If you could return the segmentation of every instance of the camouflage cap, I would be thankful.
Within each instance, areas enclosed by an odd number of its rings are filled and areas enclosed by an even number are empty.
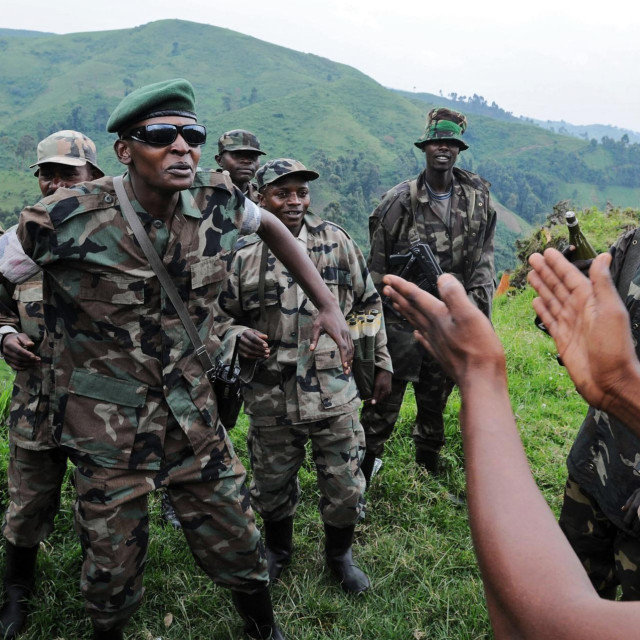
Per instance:
[[[148,118],[163,116],[181,116],[196,119],[195,106],[195,94],[194,89],[190,82],[181,78],[177,78],[143,86],[129,93],[118,105],[112,113],[107,123],[107,131],[120,134],[133,125]]]
[[[47,163],[53,163],[79,167],[89,163],[103,175],[104,173],[97,164],[97,156],[96,145],[90,138],[79,132],[71,130],[64,130],[53,133],[38,143],[37,150],[37,162],[29,166],[32,168]]]
[[[294,159],[282,158],[277,158],[266,163],[256,172],[256,180],[260,191],[266,186],[275,182],[282,178],[292,175],[298,175],[308,181],[316,180],[320,175],[316,172],[308,169],[300,162]]]
[[[447,108],[442,107],[432,109],[428,114],[426,124],[425,131],[422,137],[414,143],[421,150],[425,143],[434,140],[451,140],[457,142],[461,150],[468,149],[468,145],[462,140],[462,136],[467,126],[467,120],[465,115],[459,112],[451,110]]]
[[[260,140],[252,133],[245,130],[238,129],[226,132],[218,139],[218,153],[221,154],[225,151],[254,151],[261,155],[267,155],[260,148]]]

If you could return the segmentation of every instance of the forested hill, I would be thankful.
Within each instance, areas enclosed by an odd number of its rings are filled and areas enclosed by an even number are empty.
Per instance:
[[[37,186],[27,166],[35,160],[35,143],[58,128],[82,129],[98,143],[101,164],[108,173],[120,171],[111,149],[113,137],[104,130],[109,113],[126,93],[144,84],[176,76],[188,77],[197,90],[199,119],[209,127],[210,141],[205,148],[201,166],[214,166],[217,135],[231,128],[249,128],[259,136],[268,157],[294,156],[320,172],[322,178],[313,185],[314,209],[346,227],[361,244],[367,245],[367,217],[383,192],[399,181],[417,175],[425,160],[412,143],[421,133],[429,107],[447,101],[434,95],[433,101],[389,90],[353,68],[320,57],[283,48],[225,29],[185,21],[165,20],[126,30],[58,35],[0,31],[0,135],[3,152],[0,156],[0,220],[4,225],[13,220],[23,204],[37,200]],[[543,218],[559,198],[574,198],[576,206],[603,205],[608,199],[622,207],[638,203],[640,176],[632,170],[640,150],[640,146],[620,143],[604,146],[546,131],[534,125],[469,113],[468,140],[471,148],[461,156],[460,165],[480,173],[493,183],[492,192],[499,203],[498,265],[505,268],[512,261],[514,239],[529,227],[526,222]]]

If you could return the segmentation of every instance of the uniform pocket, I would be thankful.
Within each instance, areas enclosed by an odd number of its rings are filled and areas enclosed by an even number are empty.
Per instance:
[[[340,406],[354,399],[358,393],[351,374],[345,375],[338,347],[328,336],[322,335],[319,341],[318,346],[314,354],[314,359],[321,401],[324,408],[330,408]],[[330,342],[332,346],[323,346]]]
[[[144,301],[144,280],[140,278],[118,273],[108,274],[86,274],[81,278],[79,296],[82,300],[93,300],[111,305],[142,305]]]
[[[225,279],[227,275],[227,263],[222,254],[214,257],[203,259],[191,266],[191,280],[193,288],[197,288],[215,283],[219,283]]]
[[[139,412],[145,406],[148,386],[136,382],[98,374],[88,370],[77,369],[71,374],[65,406],[61,444],[73,449],[87,453],[98,458],[105,458],[113,460],[129,460],[139,424]]]

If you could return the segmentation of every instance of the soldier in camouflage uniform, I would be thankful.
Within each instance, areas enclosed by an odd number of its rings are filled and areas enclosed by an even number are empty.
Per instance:
[[[559,524],[588,573],[594,587],[601,597],[615,599],[618,585],[622,586],[622,600],[640,600],[640,438],[611,414],[590,407],[568,457],[567,464],[569,472]],[[611,276],[629,312],[632,333],[636,347],[636,354],[640,357],[640,251],[636,248],[640,240],[640,229],[625,232],[612,248]]]
[[[6,546],[6,560],[4,581],[5,602],[0,612],[0,637],[9,639],[18,635],[26,622],[27,600],[34,586],[36,558],[39,545],[53,530],[55,517],[59,508],[61,487],[67,465],[67,457],[52,440],[48,428],[48,377],[50,356],[39,351],[45,331],[42,295],[42,276],[38,275],[20,285],[3,287],[0,296],[3,302],[0,308],[0,352],[10,366],[16,370],[9,420],[8,505],[2,529]],[[35,174],[43,197],[54,194],[57,189],[100,178],[104,175],[97,163],[96,147],[92,140],[77,131],[63,130],[50,135],[38,144]]]
[[[273,619],[265,560],[244,484],[245,472],[218,418],[216,399],[182,323],[122,215],[111,178],[103,178],[71,190],[63,190],[22,212],[17,234],[0,237],[0,272],[8,281],[22,279],[40,265],[44,271],[46,339],[52,354],[51,420],[54,439],[77,464],[74,479],[78,496],[75,511],[76,526],[83,546],[82,589],[94,629],[94,639],[123,639],[123,627],[140,603],[148,539],[147,493],[166,485],[195,560],[215,582],[229,588],[250,638],[283,638]],[[118,133],[115,149],[119,160],[128,168],[123,180],[126,193],[181,295],[209,353],[215,353],[219,347],[210,306],[225,279],[230,252],[240,233],[259,231],[268,243],[274,244],[321,309],[313,340],[324,330],[336,338],[346,371],[352,355],[348,331],[337,304],[311,264],[276,218],[247,200],[225,175],[195,171],[207,132],[196,122],[194,89],[186,80],[176,79],[140,88],[126,96],[109,118],[108,131]]]
[[[242,393],[250,423],[248,443],[253,475],[250,491],[253,505],[264,521],[270,579],[278,579],[291,557],[294,514],[300,498],[298,472],[306,456],[305,444],[310,440],[321,496],[319,507],[326,534],[326,557],[328,565],[346,592],[359,593],[369,588],[369,580],[353,561],[351,548],[356,523],[363,517],[365,480],[359,468],[364,450],[364,435],[358,416],[360,400],[353,376],[344,376],[333,340],[323,335],[314,352],[309,349],[310,325],[317,312],[305,294],[296,286],[287,268],[274,256],[256,235],[241,240],[236,248],[231,277],[218,300],[218,322],[236,321],[223,337],[229,345],[240,335],[239,354],[255,363],[255,371]],[[362,254],[346,232],[333,223],[322,220],[308,210],[310,199],[308,182],[319,176],[298,161],[282,158],[268,162],[257,172],[261,206],[280,218],[315,263],[318,270],[340,304],[343,313],[376,309],[381,313],[381,300],[368,274]],[[374,399],[380,402],[391,386],[391,365],[383,326],[376,336]]]
[[[260,156],[266,153],[261,150],[259,139],[251,132],[239,129],[225,132],[218,140],[218,153],[215,158],[222,171],[227,172],[234,184],[253,202],[258,203],[258,192],[257,187],[253,182],[256,172],[260,166]]]
[[[388,273],[398,274],[402,267],[390,264],[389,255],[406,253],[413,244],[427,242],[444,272],[450,272],[463,284],[472,302],[489,317],[495,285],[494,254],[493,245],[497,216],[490,203],[489,184],[477,175],[453,166],[459,153],[468,147],[461,137],[466,128],[466,119],[463,114],[444,108],[435,108],[428,114],[425,134],[414,144],[426,153],[426,167],[415,180],[402,182],[388,191],[370,217],[371,247],[368,264],[374,282],[381,291],[383,276]],[[389,345],[394,371],[392,391],[384,403],[364,406],[362,418],[368,443],[363,468],[369,474],[376,457],[380,457],[398,417],[407,383],[413,383],[416,398],[417,414],[413,434],[416,450],[416,463],[437,474],[440,449],[444,444],[443,409],[454,384],[415,340],[410,325],[390,310],[384,309]]]

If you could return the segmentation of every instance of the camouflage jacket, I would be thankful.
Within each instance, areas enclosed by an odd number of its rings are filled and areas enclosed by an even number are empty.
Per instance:
[[[569,472],[595,500],[611,522],[630,535],[638,538],[638,534],[624,524],[622,507],[634,491],[640,489],[640,440],[618,420],[604,412],[590,406],[569,454],[567,464]],[[640,264],[638,264],[624,299],[630,318],[630,323],[637,356],[640,357]],[[632,230],[621,236],[611,249],[613,256],[611,272],[614,282],[618,285],[625,261],[636,231]]]
[[[303,293],[299,304],[299,289],[290,273],[268,250],[264,287],[264,309],[262,313],[259,290],[259,272],[264,243],[255,235],[240,241],[234,257],[231,276],[218,300],[216,316],[218,328],[224,323],[235,322],[223,335],[226,345],[234,344],[236,335],[251,327],[267,335],[271,353],[268,359],[257,363],[253,376],[243,391],[245,410],[253,424],[261,425],[300,423],[349,412],[357,408],[360,402],[353,375],[345,376],[336,344],[328,335],[322,335],[314,352],[309,350],[312,326],[317,310]],[[308,232],[307,251],[327,285],[338,301],[345,316],[352,310],[381,309],[381,300],[367,271],[364,259],[359,249],[346,232],[336,225],[307,212],[304,221]],[[391,371],[391,363],[386,346],[386,335],[383,324],[376,337],[375,366]]]
[[[257,184],[253,182],[249,182],[247,186],[247,191],[243,194],[250,200],[256,204],[258,204],[259,200],[259,195],[258,188]],[[228,171],[219,168],[214,170],[217,173],[223,174],[228,176],[229,175]]]
[[[454,167],[454,179],[449,227],[429,207],[429,197],[425,182],[425,169],[418,175],[416,216],[412,215],[409,180],[401,183],[386,193],[380,204],[371,214],[369,224],[371,246],[368,264],[375,285],[381,292],[383,276],[388,273],[398,274],[402,266],[390,266],[389,255],[406,253],[414,240],[428,243],[443,271],[451,273],[463,284],[471,300],[489,317],[495,285],[494,250],[493,246],[496,223],[496,214],[490,203],[489,184],[477,175]],[[389,346],[394,368],[394,378],[417,382],[422,361],[426,353],[413,337],[412,327],[385,307],[385,316]]]
[[[11,443],[30,450],[45,450],[55,447],[49,428],[49,392],[50,356],[42,346],[45,333],[43,299],[42,275],[38,274],[24,283],[12,286],[8,283],[1,286],[0,305],[0,326],[11,326],[17,331],[27,334],[35,344],[33,351],[42,358],[40,364],[21,371],[17,371],[15,375],[9,417],[9,424]]]
[[[61,190],[22,212],[17,234],[25,253],[44,270],[45,331],[52,355],[51,419],[54,439],[77,461],[86,459],[97,465],[119,468],[156,469],[161,463],[168,412],[172,412],[197,453],[218,436],[216,400],[182,324],[119,209],[111,177]],[[134,198],[128,177],[124,184],[132,203],[182,297],[206,347],[213,355],[219,348],[210,307],[225,278],[239,231],[255,232],[259,223],[259,210],[253,206],[247,208],[244,196],[223,176],[210,172],[198,172],[192,190],[181,192],[175,214],[167,223],[148,214]]]

